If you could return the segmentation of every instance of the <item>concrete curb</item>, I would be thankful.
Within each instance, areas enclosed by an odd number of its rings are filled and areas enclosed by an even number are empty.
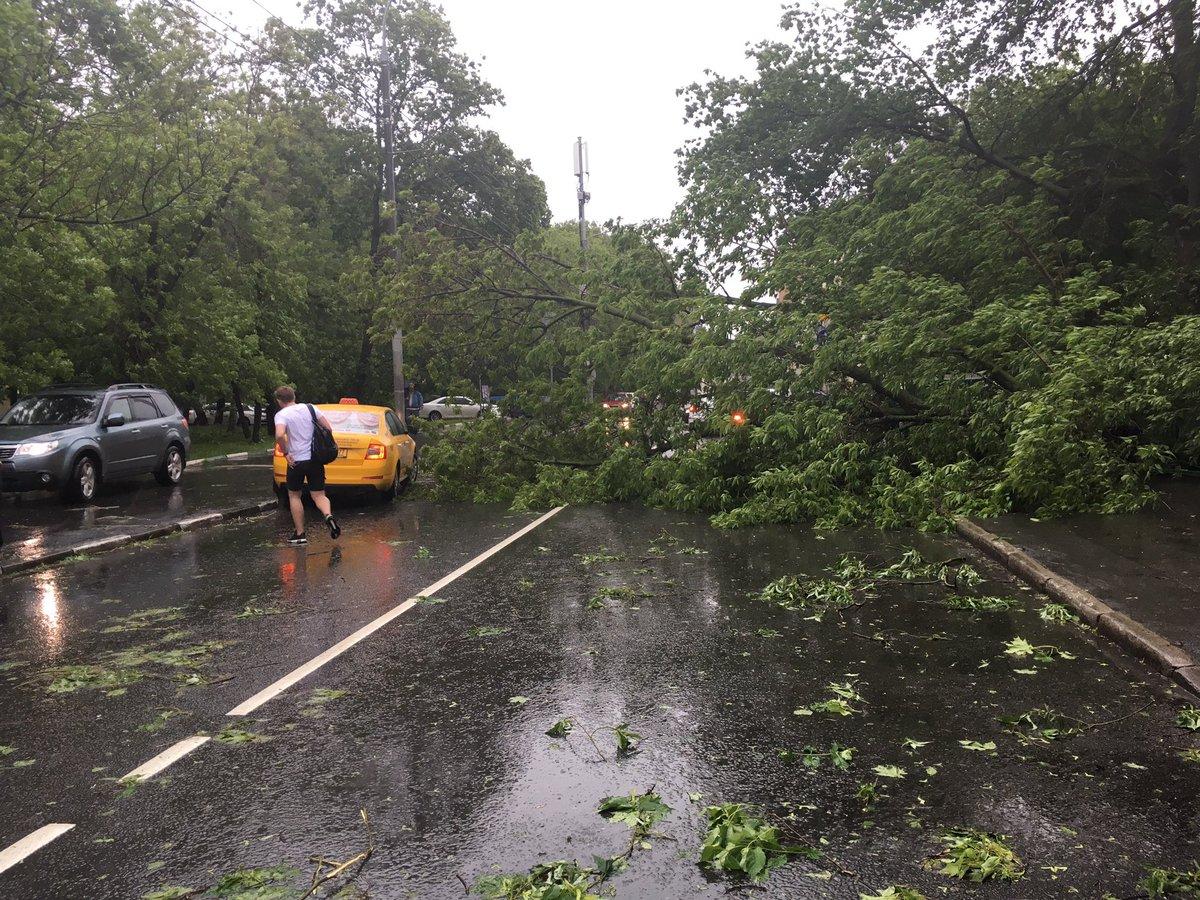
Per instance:
[[[187,460],[185,468],[190,467],[201,467],[206,464],[227,461],[246,460],[259,455],[268,455],[273,453],[273,449],[266,449],[264,450],[246,451],[219,456],[204,457]]]
[[[55,550],[34,558],[20,560],[0,566],[0,576],[31,570],[78,555],[99,553],[134,543],[143,542],[175,533],[192,531],[229,521],[254,515],[278,508],[279,499],[270,499],[230,509],[191,516],[172,523],[154,526],[138,532],[114,535],[79,543],[66,548]]]
[[[1161,635],[1113,608],[1079,585],[1055,573],[1009,542],[963,517],[955,519],[955,530],[959,536],[1029,584],[1072,608],[1085,621],[1135,655],[1149,662],[1184,687],[1200,695],[1200,664],[1181,648]]]

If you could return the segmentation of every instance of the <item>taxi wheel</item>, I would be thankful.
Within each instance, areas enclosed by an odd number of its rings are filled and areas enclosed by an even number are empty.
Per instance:
[[[391,486],[383,494],[383,498],[385,502],[389,502],[393,500],[398,496],[406,492],[413,482],[416,476],[417,466],[415,458],[405,477],[401,478],[401,469],[398,464],[397,466]]]

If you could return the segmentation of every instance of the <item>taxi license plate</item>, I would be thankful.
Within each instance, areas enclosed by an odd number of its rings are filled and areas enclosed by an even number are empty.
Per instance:
[[[340,449],[338,452],[338,459],[344,459],[348,458],[348,450],[344,449]]]

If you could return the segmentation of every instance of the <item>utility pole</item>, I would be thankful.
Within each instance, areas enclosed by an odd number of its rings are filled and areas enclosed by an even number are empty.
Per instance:
[[[394,239],[397,227],[397,211],[391,85],[391,66],[388,33],[390,0],[386,0],[383,15],[380,67],[380,92],[384,113],[384,135],[385,202],[390,206],[385,219],[386,234]],[[402,422],[406,424],[405,389],[403,354],[403,330],[397,327],[392,337],[393,405]],[[389,250],[394,260],[399,261],[398,249],[392,240]]]
[[[582,137],[578,137],[574,149],[574,167],[575,175],[578,181],[577,191],[579,232],[581,249],[585,251],[588,249],[588,242],[586,216],[586,204],[590,199],[590,195],[585,188],[585,178],[589,173],[588,155],[587,144],[583,141]]]

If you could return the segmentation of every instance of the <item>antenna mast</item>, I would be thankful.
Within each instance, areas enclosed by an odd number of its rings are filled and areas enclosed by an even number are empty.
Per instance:
[[[578,137],[574,147],[574,172],[577,179],[578,219],[580,242],[581,249],[586,251],[589,246],[588,242],[586,216],[586,204],[591,198],[585,187],[585,178],[590,175],[588,157],[588,148],[582,137]]]

